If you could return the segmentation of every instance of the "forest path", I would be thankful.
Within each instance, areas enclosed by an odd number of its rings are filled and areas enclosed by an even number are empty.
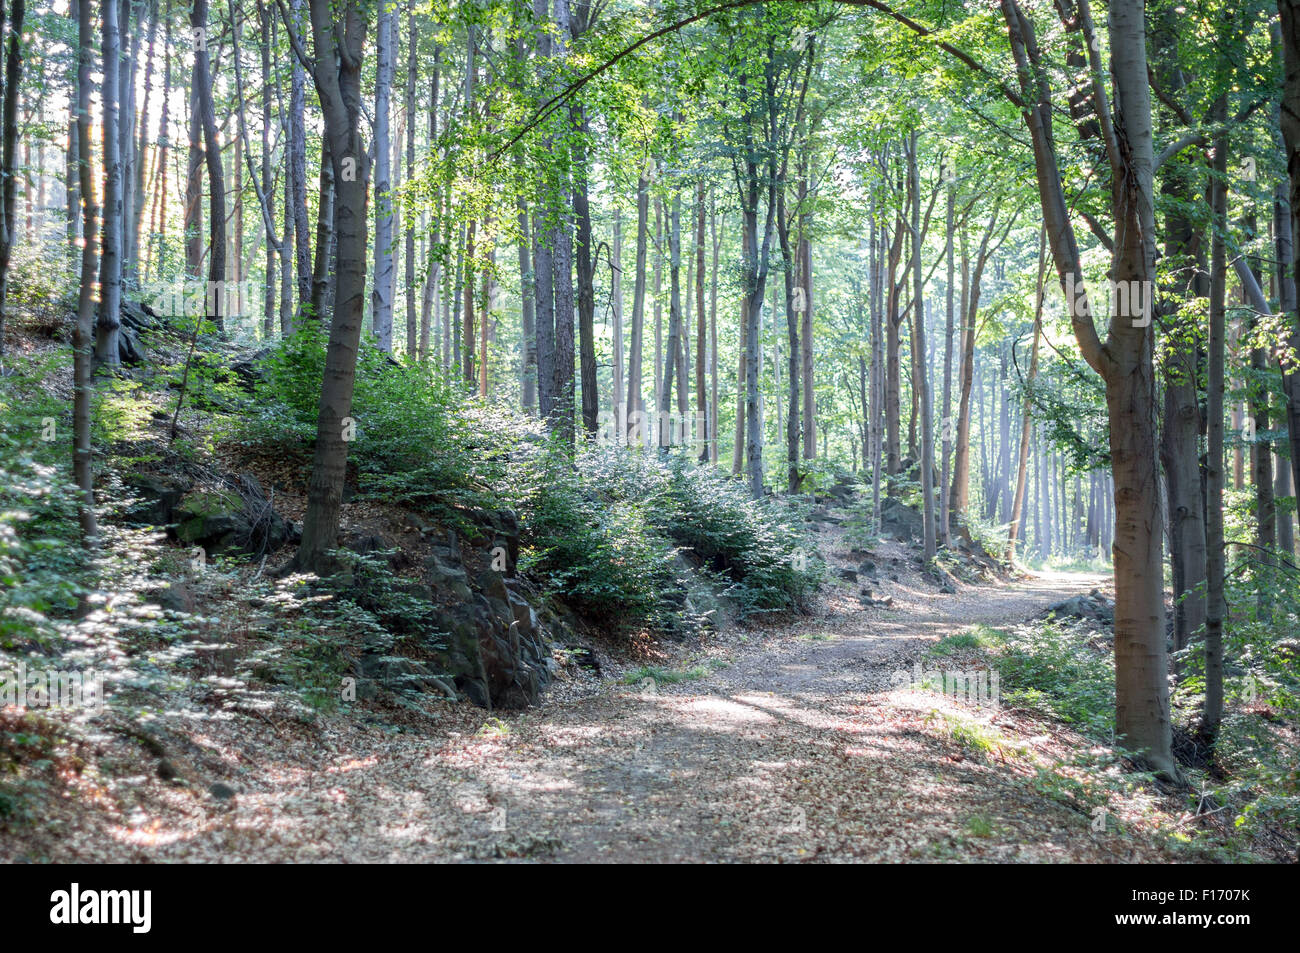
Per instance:
[[[725,625],[701,641],[664,647],[663,668],[689,677],[628,685],[608,666],[605,679],[564,678],[537,709],[493,716],[465,704],[441,704],[434,723],[411,731],[364,711],[341,712],[308,724],[249,720],[195,735],[195,741],[228,760],[239,792],[218,804],[199,791],[141,778],[137,806],[48,820],[49,835],[21,850],[55,860],[277,862],[556,861],[560,862],[859,861],[1164,861],[1175,859],[1153,843],[1115,830],[1095,832],[1086,808],[1054,786],[1044,769],[1089,746],[1081,737],[1010,708],[983,708],[910,686],[929,646],[978,622],[1003,627],[1034,617],[1054,602],[1110,584],[1106,576],[1050,572],[939,594],[935,582],[908,568],[909,550],[888,543],[872,553],[887,569],[874,584],[887,591],[893,606],[863,608],[854,586],[829,582],[810,615],[767,626]],[[1144,800],[1125,816],[1126,826],[1151,806]],[[832,563],[846,561],[829,538]],[[996,741],[979,755],[979,737]]]
[[[695,678],[658,685],[605,682],[589,697],[554,700],[536,710],[476,721],[477,727],[436,740],[355,727],[315,751],[317,765],[267,766],[261,793],[247,791],[223,823],[185,840],[245,860],[407,861],[528,859],[566,862],[1000,860],[1131,860],[1137,855],[1134,842],[1090,833],[1087,815],[1035,791],[1024,775],[995,762],[968,758],[961,743],[936,728],[936,709],[953,709],[941,695],[890,686],[897,671],[911,672],[931,642],[980,622],[1001,626],[1029,619],[1054,602],[1108,583],[1101,575],[1047,572],[997,585],[963,587],[955,596],[929,592],[933,585],[893,580],[894,607],[863,609],[843,586],[832,586],[816,614],[779,627],[742,631],[690,659]],[[964,707],[978,719],[999,721],[997,710]]]
[[[953,596],[894,586],[892,609],[854,609],[833,594],[819,616],[804,618],[703,660],[703,677],[674,683],[613,686],[596,696],[512,718],[506,731],[464,739],[439,755],[465,772],[462,808],[468,825],[499,829],[470,855],[533,855],[564,861],[855,860],[936,859],[960,837],[969,818],[979,815],[993,830],[1016,831],[1015,848],[1031,852],[1022,859],[1064,859],[1070,852],[1059,840],[1062,819],[1085,839],[1089,828],[1075,818],[1041,817],[1041,803],[985,766],[972,763],[919,729],[935,706],[934,695],[894,689],[905,671],[909,683],[929,644],[981,622],[996,626],[1024,621],[1055,602],[1106,584],[1106,577],[1079,573],[1046,573],[995,586],[970,587]],[[989,859],[1013,859],[1001,851]]]

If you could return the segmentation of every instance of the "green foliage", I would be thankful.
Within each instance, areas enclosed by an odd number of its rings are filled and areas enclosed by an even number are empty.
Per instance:
[[[1076,726],[1083,734],[1108,741],[1112,733],[1114,712],[1114,685],[1113,660],[1108,652],[1100,651],[1089,643],[1087,636],[1078,629],[1064,626],[1054,621],[1019,627],[1007,633],[995,663],[999,669],[1004,703],[1026,707]]]
[[[667,669],[659,666],[641,666],[627,673],[622,680],[624,684],[635,685],[649,679],[658,684],[674,684],[687,681],[695,681],[705,678],[709,672],[702,666],[696,666],[688,669],[680,670]]]
[[[645,628],[667,631],[675,628],[676,611],[684,599],[675,579],[673,547],[654,530],[648,515],[656,497],[610,496],[606,472],[572,466],[562,452],[545,454],[540,463],[542,476],[524,512],[524,552],[520,567],[537,574],[555,594],[576,610],[606,626],[621,630]],[[635,485],[613,488],[635,491]]]
[[[9,435],[0,432],[0,648],[46,644],[55,636],[49,614],[74,610],[83,588],[84,553],[80,547],[77,492],[57,468],[37,462],[26,446]]]
[[[727,591],[744,613],[801,609],[820,582],[826,567],[817,549],[790,511],[780,503],[768,500],[750,500],[740,483],[727,478],[714,468],[697,466],[680,457],[669,461],[670,478],[665,499],[667,506],[657,512],[659,526],[677,543],[690,549],[713,570],[723,574],[733,582]]]

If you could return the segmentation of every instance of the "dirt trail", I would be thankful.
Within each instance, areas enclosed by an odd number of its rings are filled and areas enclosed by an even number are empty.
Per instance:
[[[269,765],[222,821],[145,848],[150,856],[180,859],[215,850],[227,859],[400,861],[523,859],[568,861],[871,860],[1029,860],[1130,859],[1133,845],[1095,838],[1080,813],[1035,794],[1013,774],[962,757],[960,746],[929,731],[936,696],[891,688],[891,675],[918,662],[928,643],[980,621],[994,625],[1022,621],[1053,602],[1105,583],[1101,576],[1050,573],[999,586],[965,588],[958,595],[940,595],[896,584],[893,609],[863,609],[835,588],[821,614],[778,629],[739,635],[698,658],[700,679],[650,686],[607,682],[596,694],[485,723],[478,730],[450,734],[440,743],[355,728],[330,738],[314,764]]]
[[[445,705],[433,730],[407,732],[362,711],[325,717],[315,725],[249,721],[197,730],[193,741],[226,762],[237,796],[214,800],[204,789],[139,778],[89,813],[67,800],[17,852],[30,859],[100,861],[645,861],[1050,861],[1166,859],[1136,839],[1091,831],[1088,815],[1037,787],[1030,762],[973,757],[947,726],[971,718],[1051,760],[1080,742],[1009,711],[968,706],[906,685],[930,643],[980,622],[1001,626],[1030,618],[1052,603],[1108,583],[1096,574],[1046,574],[942,595],[899,557],[878,583],[894,601],[892,607],[863,608],[856,585],[829,584],[812,615],[764,628],[725,627],[699,644],[679,647],[662,664],[691,677],[655,684],[605,681],[559,687],[541,708],[495,718],[467,705]]]

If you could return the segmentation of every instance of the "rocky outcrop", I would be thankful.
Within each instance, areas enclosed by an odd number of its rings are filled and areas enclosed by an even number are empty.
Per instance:
[[[553,676],[548,628],[541,621],[515,569],[519,545],[519,527],[512,512],[478,510],[465,515],[476,531],[472,540],[465,534],[439,527],[426,528],[426,554],[419,566],[419,581],[406,584],[405,592],[429,603],[428,630],[417,649],[430,657],[428,663],[392,659],[377,647],[359,662],[359,674],[390,688],[422,681],[486,708],[517,709],[537,704]],[[380,537],[350,539],[349,548],[372,551],[397,548]]]
[[[127,521],[135,524],[165,527],[172,536],[187,546],[201,546],[207,556],[241,553],[256,556],[273,552],[296,538],[297,530],[276,512],[256,479],[248,474],[199,482],[184,473],[137,473],[127,477],[124,482],[136,500],[127,513]]]

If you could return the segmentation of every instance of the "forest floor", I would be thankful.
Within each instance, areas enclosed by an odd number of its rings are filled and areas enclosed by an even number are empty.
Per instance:
[[[275,716],[211,721],[188,731],[193,756],[172,756],[177,766],[167,782],[139,762],[112,782],[103,773],[77,781],[70,795],[49,804],[35,830],[0,835],[0,860],[277,862],[282,861],[892,861],[1165,862],[1196,859],[1163,834],[1182,821],[1185,803],[1148,785],[1109,795],[1106,830],[1066,789],[1061,765],[1091,744],[1059,724],[1047,724],[1023,710],[976,706],[911,684],[929,646],[978,622],[1000,627],[1030,619],[1052,603],[1108,584],[1106,577],[1080,573],[1042,573],[945,594],[907,563],[908,548],[886,542],[872,556],[902,566],[882,584],[893,606],[862,607],[853,585],[829,583],[809,615],[754,627],[727,623],[696,641],[658,645],[638,658],[601,656],[601,675],[569,665],[542,705],[526,712],[489,714],[466,704],[436,703],[431,719],[355,709],[306,721]],[[844,544],[830,527],[821,541],[833,566],[845,562]],[[214,769],[229,782],[208,787]]]

